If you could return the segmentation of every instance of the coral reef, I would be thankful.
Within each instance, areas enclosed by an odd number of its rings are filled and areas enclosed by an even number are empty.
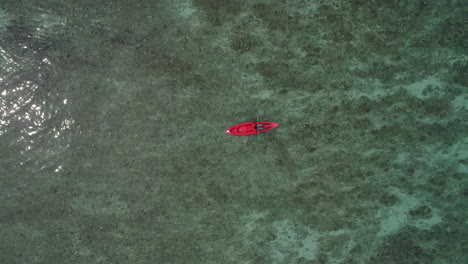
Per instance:
[[[2,115],[0,126],[2,184],[0,188],[0,263],[9,263],[451,263],[467,263],[467,178],[468,85],[466,5],[463,1],[343,0],[238,1],[202,0],[111,2],[50,0],[41,2],[8,1],[0,12],[0,43],[5,57],[29,65],[9,74],[2,63],[4,90],[10,94],[16,79],[24,78],[42,87],[27,94],[52,113],[36,134],[22,134]],[[257,111],[261,118],[281,123],[278,129],[264,133],[261,137],[228,137],[221,132],[236,122],[255,120]],[[20,97],[3,96],[0,107],[13,106]],[[23,140],[34,142],[32,152],[19,143]],[[24,110],[11,115],[25,119]]]

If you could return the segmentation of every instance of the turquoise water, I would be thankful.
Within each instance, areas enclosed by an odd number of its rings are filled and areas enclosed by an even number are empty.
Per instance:
[[[301,1],[177,0],[143,1],[3,1],[0,7],[0,263],[398,263],[468,263],[468,198],[468,126],[467,1]],[[222,132],[232,125],[255,120],[258,113],[260,120],[278,122],[281,126],[258,136],[232,137]]]

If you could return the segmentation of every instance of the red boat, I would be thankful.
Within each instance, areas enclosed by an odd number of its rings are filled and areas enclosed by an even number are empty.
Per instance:
[[[250,122],[242,123],[232,126],[223,132],[227,134],[237,136],[241,136],[252,135],[265,132],[279,126],[279,123],[272,122],[266,121],[260,121],[256,122]]]

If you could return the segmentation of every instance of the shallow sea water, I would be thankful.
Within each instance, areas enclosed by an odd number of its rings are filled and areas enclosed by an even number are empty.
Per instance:
[[[355,263],[468,263],[468,132],[467,1],[289,1],[143,0],[130,3],[123,1],[4,1],[0,5],[0,239],[0,263]],[[259,119],[281,123],[279,127],[258,136],[235,137],[222,133],[231,125],[254,120]]]

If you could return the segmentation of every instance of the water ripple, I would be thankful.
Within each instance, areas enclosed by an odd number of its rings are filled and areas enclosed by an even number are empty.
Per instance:
[[[67,88],[60,79],[59,73],[49,58],[40,57],[38,53],[24,45],[21,45],[22,52],[16,52],[18,48],[10,50],[0,47],[0,139],[3,145],[7,147],[6,156],[10,161],[23,165],[30,162],[40,169],[50,168],[57,172],[64,167],[58,162],[58,155],[67,149],[72,135],[71,130],[74,124],[74,120],[71,116],[68,107]]]

